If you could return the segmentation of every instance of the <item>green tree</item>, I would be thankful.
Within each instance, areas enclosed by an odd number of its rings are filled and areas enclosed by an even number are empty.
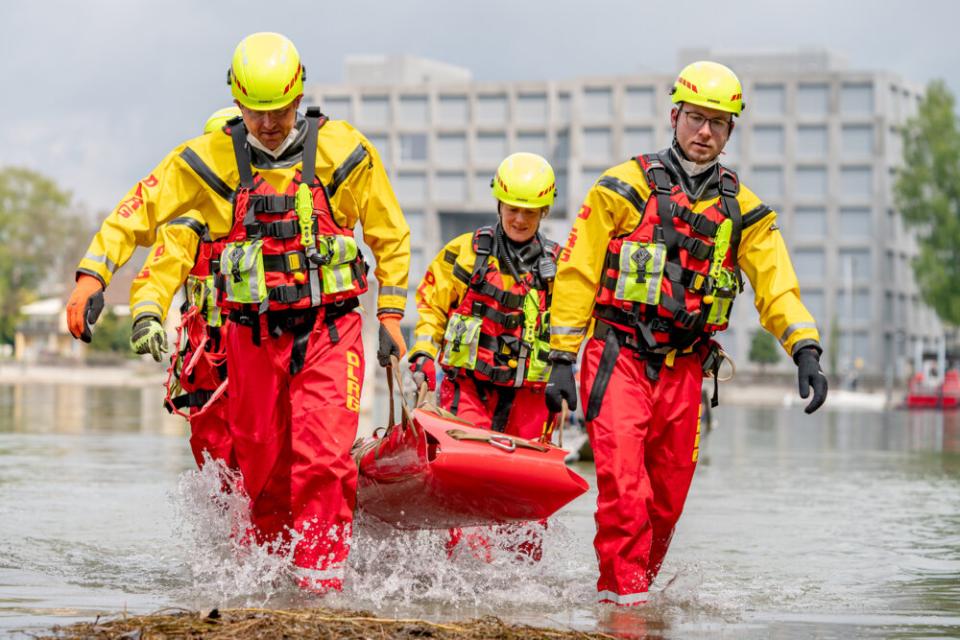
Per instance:
[[[764,371],[767,365],[775,364],[780,358],[780,348],[775,338],[765,330],[759,329],[753,332],[748,357],[749,361],[760,365],[761,371]]]
[[[76,261],[75,249],[78,237],[86,235],[87,227],[81,216],[74,212],[70,193],[59,188],[54,182],[38,173],[25,168],[7,167],[0,170],[0,343],[12,343],[21,306],[39,298],[39,289],[46,279],[56,279],[66,261]]]
[[[943,81],[934,81],[929,84],[916,116],[908,121],[903,134],[903,166],[898,174],[895,186],[896,203],[907,225],[915,231],[918,239],[919,253],[913,264],[915,276],[924,301],[935,310],[943,322],[960,326],[960,206],[960,130],[955,112],[955,100]]]

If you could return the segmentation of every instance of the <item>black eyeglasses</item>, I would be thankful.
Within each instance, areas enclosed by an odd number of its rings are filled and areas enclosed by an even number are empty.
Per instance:
[[[722,136],[728,133],[732,124],[730,120],[722,118],[708,118],[697,112],[687,111],[681,110],[681,112],[686,118],[687,124],[695,130],[699,131],[705,123],[709,123],[709,126],[712,133]]]

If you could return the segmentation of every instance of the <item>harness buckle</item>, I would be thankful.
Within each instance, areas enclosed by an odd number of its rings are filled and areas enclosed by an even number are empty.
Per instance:
[[[700,311],[690,312],[682,307],[675,310],[673,314],[675,321],[683,328],[688,330],[694,327],[700,315]]]

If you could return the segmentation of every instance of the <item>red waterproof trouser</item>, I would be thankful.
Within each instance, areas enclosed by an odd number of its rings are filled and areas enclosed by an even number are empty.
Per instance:
[[[684,504],[693,475],[698,455],[701,401],[702,367],[700,358],[694,354],[677,356],[672,365],[663,364],[657,383],[652,383],[645,373],[646,362],[635,357],[635,351],[624,348],[619,353],[597,417],[586,424],[594,454],[599,495],[596,515],[597,531],[594,543],[599,562],[598,600],[627,605],[645,602],[648,589],[659,571]],[[605,343],[592,337],[585,348],[582,364],[581,402],[587,407]]]
[[[207,452],[213,460],[221,460],[229,467],[233,469],[236,465],[233,458],[232,441],[228,425],[228,401],[226,395],[222,395],[212,402],[202,413],[199,407],[191,408],[189,420],[191,429],[190,444],[193,455],[197,465],[201,467],[204,461],[203,452]]]
[[[444,376],[439,391],[440,407],[481,428],[490,429],[499,397],[499,393],[494,385],[485,385],[486,393],[482,395],[474,379],[468,375],[458,375],[453,381]],[[540,437],[548,416],[543,389],[534,390],[527,387],[515,388],[515,394],[510,403],[510,410],[504,433],[528,439],[535,439]]]
[[[364,367],[360,314],[351,311],[328,324],[321,309],[313,325],[285,331],[275,338],[267,331],[266,318],[262,318],[260,344],[254,344],[250,326],[235,325],[228,338],[230,416],[236,460],[251,502],[251,517],[258,543],[281,542],[280,548],[297,538],[293,559],[300,572],[301,585],[317,591],[342,588],[342,572],[348,554],[356,495],[357,468],[349,453],[357,434],[359,403]],[[302,368],[294,374],[289,373],[294,348],[303,349]],[[295,332],[307,336],[295,345]]]
[[[468,375],[459,375],[453,381],[444,376],[439,392],[439,401],[442,408],[481,428],[490,429],[499,398],[499,394],[494,385],[486,385],[486,396],[482,396],[474,379]],[[541,436],[548,414],[542,388],[535,390],[525,387],[515,389],[515,394],[510,403],[510,410],[504,433],[532,440]],[[542,556],[542,528],[547,528],[545,519],[537,524],[525,525],[505,525],[493,528],[492,534],[495,538],[508,536],[511,540],[506,549],[515,552],[518,558],[539,561]],[[479,533],[466,535],[468,545],[475,556],[491,561],[489,536]],[[454,550],[464,537],[463,531],[459,528],[450,530],[446,547],[448,555],[453,555]]]

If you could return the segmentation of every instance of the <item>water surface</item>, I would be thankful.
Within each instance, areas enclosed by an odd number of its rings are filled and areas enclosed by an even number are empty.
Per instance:
[[[575,501],[549,524],[543,561],[536,565],[517,564],[509,553],[496,551],[490,564],[466,552],[449,561],[441,549],[446,535],[434,531],[401,535],[360,519],[345,593],[322,601],[305,596],[291,586],[285,561],[257,550],[239,550],[229,542],[243,505],[210,501],[220,482],[213,474],[195,472],[184,425],[161,410],[159,391],[39,385],[0,387],[0,636],[125,610],[144,614],[164,607],[263,606],[276,608],[317,605],[368,609],[382,615],[456,619],[492,614],[517,622],[667,638],[868,637],[954,637],[960,635],[960,414],[823,412],[807,417],[800,408],[768,409],[727,406],[717,410],[718,427],[706,437],[692,490],[651,604],[628,612],[594,605],[596,566],[592,547],[594,491]],[[576,468],[594,485],[592,465],[580,464]]]

